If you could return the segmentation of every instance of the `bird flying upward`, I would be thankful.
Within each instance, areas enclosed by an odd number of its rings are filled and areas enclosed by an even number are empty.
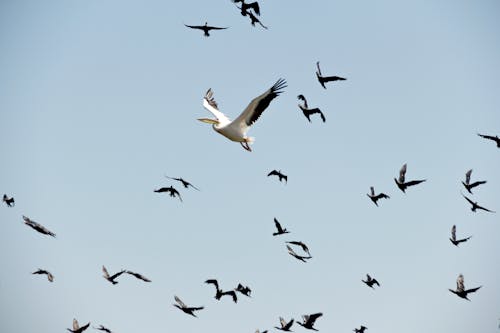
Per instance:
[[[248,297],[250,297],[251,289],[247,286],[243,286],[240,282],[234,291],[237,291]]]
[[[375,196],[374,187],[370,187],[370,193],[366,195],[372,200],[372,201],[377,207],[378,205],[377,201],[382,198],[384,199],[388,199],[391,198],[387,195],[383,193],[380,193],[376,195]]]
[[[311,121],[310,116],[316,113],[320,114],[320,116],[323,122],[326,122],[326,119],[322,111],[318,108],[312,108],[312,109],[308,107],[307,101],[303,94],[301,94],[296,97],[300,100],[303,101],[303,104],[298,104],[299,107],[302,111],[304,115],[308,120],[310,123]]]
[[[15,206],[15,201],[13,197],[10,198],[5,194],[4,193],[2,201],[6,203],[5,204],[9,207],[11,207]]]
[[[367,274],[367,278],[366,281],[364,280],[361,281],[363,282],[371,288],[374,289],[373,285],[375,285],[375,284],[380,287],[380,285],[378,281],[370,276],[371,275]]]
[[[201,30],[204,32],[204,36],[207,37],[209,37],[210,36],[209,31],[212,30],[221,30],[229,28],[227,27],[222,27],[208,26],[207,22],[206,21],[205,25],[199,26],[193,25],[189,25],[183,24],[188,28]]]
[[[471,191],[471,189],[487,182],[488,181],[477,181],[473,183],[470,183],[471,173],[472,175],[472,169],[471,169],[467,171],[465,175],[466,176],[465,181],[466,182],[462,182],[462,183],[466,189],[470,194],[474,194]]]
[[[289,233],[286,228],[282,228],[281,224],[280,224],[276,218],[274,218],[275,228],[276,226],[277,232],[273,233],[273,236],[281,235],[287,233]]]
[[[405,182],[405,176],[407,169],[407,164],[405,163],[400,170],[398,179],[394,178],[395,181],[399,189],[405,193],[406,188],[412,186],[419,184],[426,181],[426,179],[422,180],[416,180]]]
[[[85,325],[81,327],[79,325],[78,321],[75,319],[73,319],[73,329],[69,329],[69,327],[67,330],[73,333],[81,333],[87,329],[89,327],[90,323],[90,322]]]
[[[275,325],[275,328],[279,330],[291,332],[291,330],[290,329],[294,322],[294,321],[293,317],[289,322],[287,322],[281,317],[279,317],[281,327],[276,327]]]
[[[449,291],[455,294],[459,297],[463,298],[470,301],[467,297],[468,293],[473,293],[480,289],[482,286],[476,287],[478,288],[465,289],[464,284],[464,278],[462,274],[461,273],[458,277],[456,282],[457,286],[456,290],[449,289]]]
[[[314,313],[316,314],[304,315],[302,316],[303,320],[303,322],[302,323],[297,321],[297,325],[298,324],[307,329],[318,331],[317,329],[313,327],[314,324],[317,319],[323,315],[322,313]]]
[[[114,285],[118,283],[119,282],[114,280],[119,277],[121,275],[126,272],[126,270],[122,270],[110,276],[105,266],[104,265],[102,266],[103,276],[104,278]]]
[[[175,296],[174,297],[174,298],[177,304],[173,304],[174,307],[176,307],[185,313],[194,316],[192,317],[197,317],[194,313],[194,311],[198,311],[204,309],[204,307],[203,306],[199,307],[189,307],[184,303],[182,301],[179,297]]]
[[[459,243],[468,241],[472,236],[469,236],[469,237],[457,240],[456,237],[456,227],[454,224],[451,230],[451,236],[450,241],[456,246],[458,246]]]
[[[345,80],[347,79],[342,77],[336,76],[330,76],[326,77],[322,76],[320,67],[319,62],[319,61],[315,64],[317,64],[317,68],[316,75],[319,82],[324,89],[326,89],[326,87],[324,83],[334,81],[340,81]]]

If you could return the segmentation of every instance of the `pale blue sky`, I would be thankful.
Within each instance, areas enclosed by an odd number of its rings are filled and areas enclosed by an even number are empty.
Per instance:
[[[243,333],[278,326],[278,316],[299,319],[302,314],[324,312],[315,325],[322,332],[350,332],[363,323],[371,332],[496,332],[500,315],[499,214],[472,213],[460,193],[465,172],[473,168],[472,180],[489,180],[474,192],[474,199],[489,208],[500,212],[500,149],[475,133],[500,135],[500,7],[497,1],[260,1],[262,22],[270,29],[253,28],[230,1],[126,1],[104,0],[19,1],[0,1],[0,149],[1,155],[0,192],[16,197],[15,208],[0,207],[0,267],[0,332],[63,332],[75,317],[82,323],[103,324],[118,333],[153,331]],[[272,103],[248,134],[257,138],[251,154],[195,119],[211,116],[202,106],[202,97],[211,88],[222,112],[234,119],[252,99],[269,88],[281,76],[289,85]],[[241,297],[237,305],[227,300],[215,301],[213,287],[202,282],[216,277],[225,290],[242,283],[253,288],[252,299]],[[113,272],[125,267],[153,279],[151,285],[124,275],[114,287],[102,278],[101,265]],[[309,245],[313,259],[305,265],[287,254],[284,240],[301,240]],[[311,106],[321,107],[328,120],[323,124],[315,116],[309,124],[297,107],[297,94],[304,94]],[[408,163],[407,179],[429,179],[425,183],[400,193],[393,181],[403,163]],[[467,287],[484,286],[466,302],[449,292],[461,272]],[[314,74],[316,61],[321,61],[323,74],[345,76],[349,80],[320,87]],[[205,305],[197,320],[172,307],[174,294],[192,306]],[[22,224],[24,214],[58,234],[56,240],[39,234]],[[207,37],[182,25],[205,23],[231,27]],[[152,189],[173,184],[181,191],[184,202],[154,193]],[[392,196],[375,207],[365,195],[371,186]],[[457,224],[457,237],[473,235],[471,240],[457,248],[448,241],[452,224]],[[185,190],[162,175],[187,178],[202,191]],[[272,238],[274,216],[293,233]],[[373,291],[360,282],[367,272],[378,279],[382,287]],[[271,169],[280,169],[290,177],[286,185],[266,176]],[[30,273],[40,267],[52,271],[55,283]]]

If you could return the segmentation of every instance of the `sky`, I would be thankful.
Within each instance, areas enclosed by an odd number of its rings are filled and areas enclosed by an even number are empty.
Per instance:
[[[242,333],[278,327],[279,317],[300,319],[302,314],[323,313],[314,326],[322,332],[349,332],[363,324],[371,332],[498,332],[500,315],[500,242],[500,149],[475,134],[500,135],[500,40],[497,1],[281,1],[260,0],[261,20],[269,29],[251,26],[231,1],[75,0],[47,1],[0,1],[0,193],[15,197],[16,207],[0,206],[0,332],[63,332],[76,317],[81,324],[103,325],[115,332],[199,332]],[[202,107],[203,95],[211,87],[220,110],[233,120],[253,98],[270,88],[281,77],[288,85],[248,132],[256,139],[250,153],[195,119],[212,116]],[[228,299],[214,300],[214,287],[203,282],[215,277],[225,291],[241,283],[252,288],[252,298],[240,297],[236,305]],[[470,168],[473,180],[488,180],[470,197],[498,213],[471,212],[461,182]],[[103,264],[112,273],[126,268],[151,278],[151,284],[122,275],[113,286],[101,276]],[[284,241],[306,242],[313,258],[305,264],[288,255]],[[297,106],[299,93],[326,114],[326,124],[313,116],[310,124]],[[407,179],[428,179],[402,194],[393,181],[404,163],[408,163]],[[464,274],[466,288],[483,286],[466,301],[450,293],[459,274]],[[316,80],[316,61],[320,61],[323,74],[345,76],[347,81],[328,83],[325,91]],[[190,306],[206,306],[195,319],[173,307],[175,294]],[[23,224],[22,214],[56,232],[56,239],[41,235]],[[184,26],[205,24],[230,28],[213,32],[209,38]],[[375,206],[366,195],[371,187],[392,197]],[[184,202],[152,190],[171,185],[180,190]],[[451,225],[457,225],[457,237],[473,236],[457,248],[449,242]],[[164,175],[185,178],[201,190],[185,189]],[[373,291],[361,282],[369,272],[382,285]],[[273,238],[275,216],[291,233]],[[289,176],[286,184],[266,175],[275,168]],[[40,267],[51,271],[56,280],[30,274]],[[294,332],[306,332],[294,324]]]

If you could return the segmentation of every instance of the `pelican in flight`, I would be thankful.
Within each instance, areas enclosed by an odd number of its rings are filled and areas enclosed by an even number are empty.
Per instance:
[[[239,142],[246,151],[252,151],[249,144],[253,143],[254,139],[253,137],[248,137],[246,134],[249,129],[267,108],[273,99],[279,95],[287,85],[285,79],[279,79],[271,88],[259,96],[253,99],[246,108],[237,118],[232,121],[219,110],[211,89],[209,89],[205,95],[203,102],[203,106],[214,115],[217,119],[201,118],[197,120],[214,125],[213,126],[214,130],[232,141]]]

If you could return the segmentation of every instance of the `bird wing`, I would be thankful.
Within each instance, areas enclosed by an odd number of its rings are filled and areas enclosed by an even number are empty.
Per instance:
[[[496,141],[497,139],[496,137],[488,135],[483,135],[478,133],[478,137],[479,136],[483,138],[492,140]]]
[[[371,196],[373,196],[375,195],[374,189],[373,185],[371,188],[370,186]]]
[[[411,181],[404,183],[406,186],[413,186],[421,183],[427,181],[425,180],[412,180],[414,181]]]
[[[347,79],[342,77],[336,76],[329,76],[327,77],[323,77],[323,81],[326,82],[341,80],[345,80]]]
[[[108,275],[109,279],[111,279],[112,280],[116,278],[127,271],[123,270],[121,271],[120,271],[109,277]]]
[[[468,289],[464,292],[469,293],[475,292],[481,288],[483,286],[478,286],[480,287]]]
[[[246,5],[247,9],[253,9],[255,13],[259,16],[260,16],[260,8],[258,2],[252,2],[254,3],[250,3]]]
[[[183,308],[187,308],[186,304],[182,302],[182,300],[178,297],[175,295],[174,294],[174,298],[177,303]]]
[[[483,184],[487,183],[487,181],[477,181],[471,184],[469,184],[469,187],[472,188],[476,187]]]
[[[206,27],[202,26],[198,26],[188,25],[184,24],[186,27],[194,29],[198,29],[202,30]]]
[[[110,276],[105,266],[103,264],[102,269],[102,270],[104,274],[105,278],[109,278]]]
[[[318,60],[316,64],[317,64],[317,74],[320,76],[322,76],[321,72],[320,65],[319,66],[320,62]]]
[[[405,179],[405,175],[407,170],[407,164],[405,163],[400,170],[399,175],[399,181],[400,183],[404,183]]]
[[[316,320],[324,314],[321,313],[317,313],[313,314],[310,314],[308,317],[308,322],[310,322],[312,326]]]
[[[453,241],[456,241],[456,227],[454,224],[451,230],[451,237]]]
[[[473,201],[464,195],[462,194],[465,199],[471,204],[474,206],[475,204]]]
[[[299,257],[290,246],[287,245],[286,247],[287,247],[289,254],[293,255],[291,256]]]
[[[271,170],[273,171],[269,172],[267,176],[277,175],[277,177],[280,173],[276,170]]]
[[[210,26],[205,27],[210,30],[221,30],[229,28],[227,27],[220,27]]]
[[[221,124],[225,124],[230,123],[230,121],[228,117],[218,110],[218,106],[217,103],[213,97],[213,92],[210,87],[206,93],[204,97],[203,104],[204,108],[206,109],[214,115]]]
[[[493,211],[479,205],[476,205],[477,209],[480,209],[488,212],[495,213],[495,211]]]
[[[47,275],[48,281],[53,282],[54,278],[54,276],[49,272],[47,272]]]
[[[275,225],[279,233],[282,233],[283,231],[282,227],[281,226],[281,225],[275,217],[274,219]]]
[[[472,171],[472,169],[471,169],[467,171],[465,175],[466,175],[465,183],[468,185],[470,182],[471,175]]]
[[[73,322],[73,330],[75,330],[75,331],[79,329],[80,327],[78,322],[74,317]]]
[[[464,285],[464,278],[462,274],[460,274],[457,279],[456,284],[457,282],[457,292],[460,292],[465,290]]]
[[[219,289],[218,281],[215,279],[209,279],[204,282],[208,284],[213,284],[216,288],[218,291]]]
[[[252,125],[261,115],[266,109],[269,105],[271,101],[284,91],[281,90],[287,87],[285,79],[279,79],[272,87],[265,92],[259,96],[253,99],[246,108],[233,122],[238,125],[243,129]]]

